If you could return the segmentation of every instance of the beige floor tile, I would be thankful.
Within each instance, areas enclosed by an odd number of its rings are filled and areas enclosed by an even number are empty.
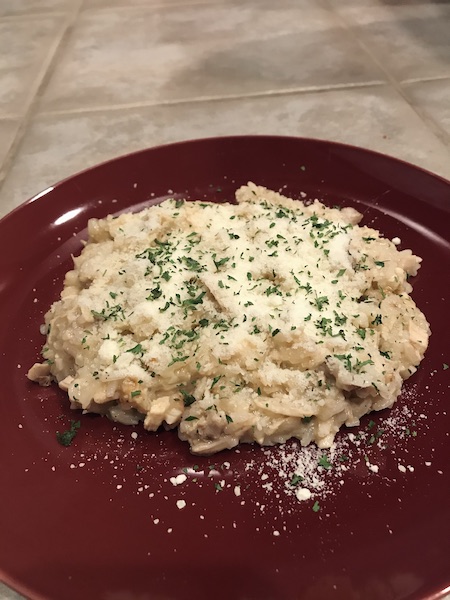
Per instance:
[[[1,0],[0,5],[0,17],[11,16],[31,15],[52,12],[62,12],[71,11],[73,8],[74,0]]]
[[[450,140],[450,78],[441,80],[418,82],[404,86],[405,91],[417,108],[434,121],[437,126],[444,131]]]
[[[391,74],[398,80],[446,76],[450,75],[450,3],[432,3],[418,5],[403,2],[395,4],[390,2],[381,6],[361,6],[357,4],[348,8],[337,0],[332,0],[331,4],[345,20],[354,25],[355,31],[364,44]]]
[[[80,114],[36,117],[24,139],[21,148],[0,192],[0,209],[4,213],[53,183],[80,170],[116,156],[154,145],[186,139],[219,135],[248,134],[294,135],[336,140],[374,149],[404,159],[450,178],[450,152],[430,131],[411,108],[390,88],[380,86],[368,88],[208,102],[200,102],[126,110]]]
[[[380,80],[380,71],[327,11],[319,9],[306,9],[293,5],[281,9],[275,4],[252,4],[237,5],[190,6],[153,10],[148,8],[89,11],[84,12],[69,41],[45,92],[41,105],[42,110],[69,110],[82,107],[93,107],[162,101],[200,97],[220,97],[313,86],[349,84]]]
[[[27,19],[0,20],[0,117],[5,116],[21,115],[25,109],[37,77],[42,76],[41,68],[52,45],[61,33],[61,29],[63,25],[63,16],[47,16]]]
[[[16,136],[20,123],[18,120],[0,119],[0,179],[2,175],[2,167],[9,152]]]
[[[0,582],[0,600],[25,600],[25,598],[21,595],[16,592],[15,592],[5,585]]]

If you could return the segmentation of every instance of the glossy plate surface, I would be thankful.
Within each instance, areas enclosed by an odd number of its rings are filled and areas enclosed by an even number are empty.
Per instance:
[[[404,163],[369,151],[328,142],[280,137],[237,137],[200,140],[151,149],[111,161],[72,177],[27,202],[0,221],[0,350],[2,383],[0,401],[0,571],[5,582],[32,598],[126,600],[209,598],[258,599],[268,598],[383,600],[437,598],[450,583],[450,543],[449,412],[450,352],[448,343],[450,242],[450,183]],[[316,464],[318,456],[291,443],[286,448],[263,450],[248,446],[208,458],[193,457],[173,431],[149,434],[140,429],[118,426],[103,418],[72,413],[62,392],[55,387],[42,388],[26,380],[26,371],[38,359],[43,339],[38,330],[48,306],[58,298],[65,272],[71,267],[71,254],[79,253],[88,218],[149,205],[169,196],[220,201],[232,199],[236,188],[249,180],[296,197],[318,198],[329,204],[352,205],[364,213],[363,223],[379,228],[387,238],[401,237],[400,248],[410,248],[424,259],[412,296],[429,320],[433,332],[428,352],[418,373],[408,381],[395,409],[373,415],[352,432],[357,436],[351,443],[347,430],[339,435],[338,451],[329,470]],[[311,500],[298,501],[289,482],[299,460],[317,475]],[[82,420],[79,432],[69,448],[60,447],[55,436],[75,418]],[[169,478],[186,473],[186,481],[174,486]]]

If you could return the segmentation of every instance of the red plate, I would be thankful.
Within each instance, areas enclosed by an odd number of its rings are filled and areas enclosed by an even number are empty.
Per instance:
[[[369,151],[328,142],[283,137],[236,137],[200,140],[154,148],[108,162],[62,182],[19,207],[0,222],[0,289],[2,393],[0,403],[0,567],[4,581],[31,598],[128,600],[200,598],[384,600],[438,598],[450,584],[450,511],[448,386],[450,379],[448,338],[450,245],[449,241],[450,183],[402,162]],[[38,358],[43,339],[38,328],[50,303],[58,298],[65,272],[71,267],[71,253],[79,253],[88,218],[152,204],[173,193],[192,199],[231,200],[236,187],[250,180],[295,197],[319,198],[328,204],[352,205],[364,213],[364,221],[423,257],[423,266],[414,282],[413,298],[429,319],[433,333],[430,346],[419,372],[409,380],[395,408],[365,419],[353,433],[362,433],[351,443],[346,430],[339,435],[339,450],[330,469],[316,465],[321,455],[289,443],[286,448],[265,450],[249,446],[208,458],[193,457],[173,431],[149,434],[140,429],[121,427],[101,417],[75,415],[68,408],[66,398],[56,387],[41,388],[25,379],[27,370]],[[313,498],[298,502],[289,483],[298,459],[308,462],[310,480],[316,477]],[[69,448],[58,445],[55,433],[67,428],[71,418],[81,419],[81,429]],[[186,469],[187,481],[175,487],[169,480]]]

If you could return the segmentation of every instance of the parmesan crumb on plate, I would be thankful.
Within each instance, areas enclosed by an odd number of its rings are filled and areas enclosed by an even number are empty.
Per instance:
[[[170,483],[171,481],[172,485],[177,486],[182,484],[187,480],[187,476],[184,474],[180,474],[178,475],[170,478]]]

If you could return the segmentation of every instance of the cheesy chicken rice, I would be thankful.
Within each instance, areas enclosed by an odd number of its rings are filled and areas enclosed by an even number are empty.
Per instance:
[[[61,297],[45,315],[46,343],[43,350],[44,363],[32,366],[28,376],[46,386],[54,379],[69,396],[72,408],[104,414],[125,424],[142,424],[148,431],[178,427],[179,438],[188,441],[194,454],[210,454],[246,441],[272,446],[295,436],[304,446],[314,441],[320,448],[330,447],[341,425],[354,426],[365,413],[391,407],[401,392],[402,381],[414,373],[427,347],[430,330],[426,319],[409,295],[412,289],[406,278],[417,273],[421,260],[409,250],[398,251],[394,244],[372,228],[357,226],[362,216],[352,208],[328,208],[316,201],[309,206],[250,183],[236,191],[237,205],[171,200],[137,213],[89,220],[89,240],[67,274]]]

